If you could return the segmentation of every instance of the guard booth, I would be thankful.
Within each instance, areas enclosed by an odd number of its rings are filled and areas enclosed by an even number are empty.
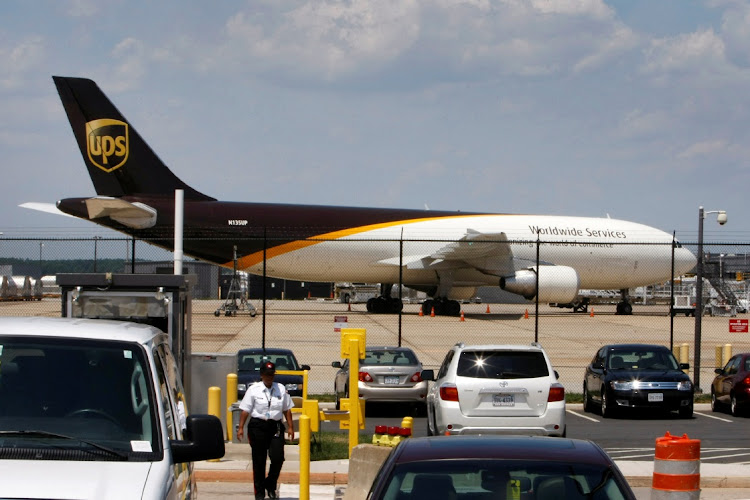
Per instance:
[[[56,276],[58,285],[61,289],[62,317],[124,320],[152,325],[167,333],[172,351],[181,372],[182,380],[190,401],[194,401],[190,376],[191,316],[191,289],[197,282],[196,275],[92,273],[61,273]]]

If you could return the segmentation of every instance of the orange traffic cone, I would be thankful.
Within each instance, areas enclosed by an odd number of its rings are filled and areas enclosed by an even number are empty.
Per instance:
[[[460,321],[465,321],[464,313],[463,309],[460,314]]]
[[[593,307],[591,308],[590,317],[594,317],[594,309]]]
[[[418,316],[423,317],[424,315],[423,310],[421,304],[419,308]]]
[[[490,307],[488,303],[486,310],[486,313],[489,314],[490,312]]]
[[[430,318],[431,317],[435,317],[435,310],[434,305],[431,310]]]
[[[527,319],[529,318],[528,309],[525,310],[524,318]]]

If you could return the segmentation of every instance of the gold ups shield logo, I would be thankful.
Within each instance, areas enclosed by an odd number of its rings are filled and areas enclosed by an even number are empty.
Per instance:
[[[86,130],[87,152],[89,160],[96,166],[108,173],[124,165],[127,160],[129,152],[129,143],[128,124],[119,120],[109,119],[97,119],[86,123]]]

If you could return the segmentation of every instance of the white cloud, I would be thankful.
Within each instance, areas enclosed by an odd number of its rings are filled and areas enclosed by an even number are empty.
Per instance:
[[[7,47],[0,46],[0,88],[5,89],[16,88],[23,85],[26,74],[37,67],[44,59],[46,51],[45,52],[44,39],[40,36],[31,36],[27,38]]]
[[[705,141],[692,144],[682,151],[678,153],[677,157],[681,159],[693,159],[697,157],[714,155],[718,153],[726,152],[728,148],[728,141],[725,139],[717,139],[715,140]]]
[[[647,73],[658,75],[670,73],[699,73],[718,70],[726,67],[725,48],[723,40],[711,29],[707,29],[691,33],[683,34],[675,37],[654,39],[645,53],[646,61],[642,69]]]

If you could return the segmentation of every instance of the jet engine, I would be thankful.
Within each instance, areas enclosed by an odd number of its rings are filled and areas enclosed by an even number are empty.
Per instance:
[[[515,275],[501,278],[499,286],[503,290],[520,295],[529,300],[535,298],[537,277],[539,277],[539,302],[570,303],[577,297],[580,283],[579,276],[574,268],[563,266],[541,266],[538,273],[536,267],[516,271]]]

